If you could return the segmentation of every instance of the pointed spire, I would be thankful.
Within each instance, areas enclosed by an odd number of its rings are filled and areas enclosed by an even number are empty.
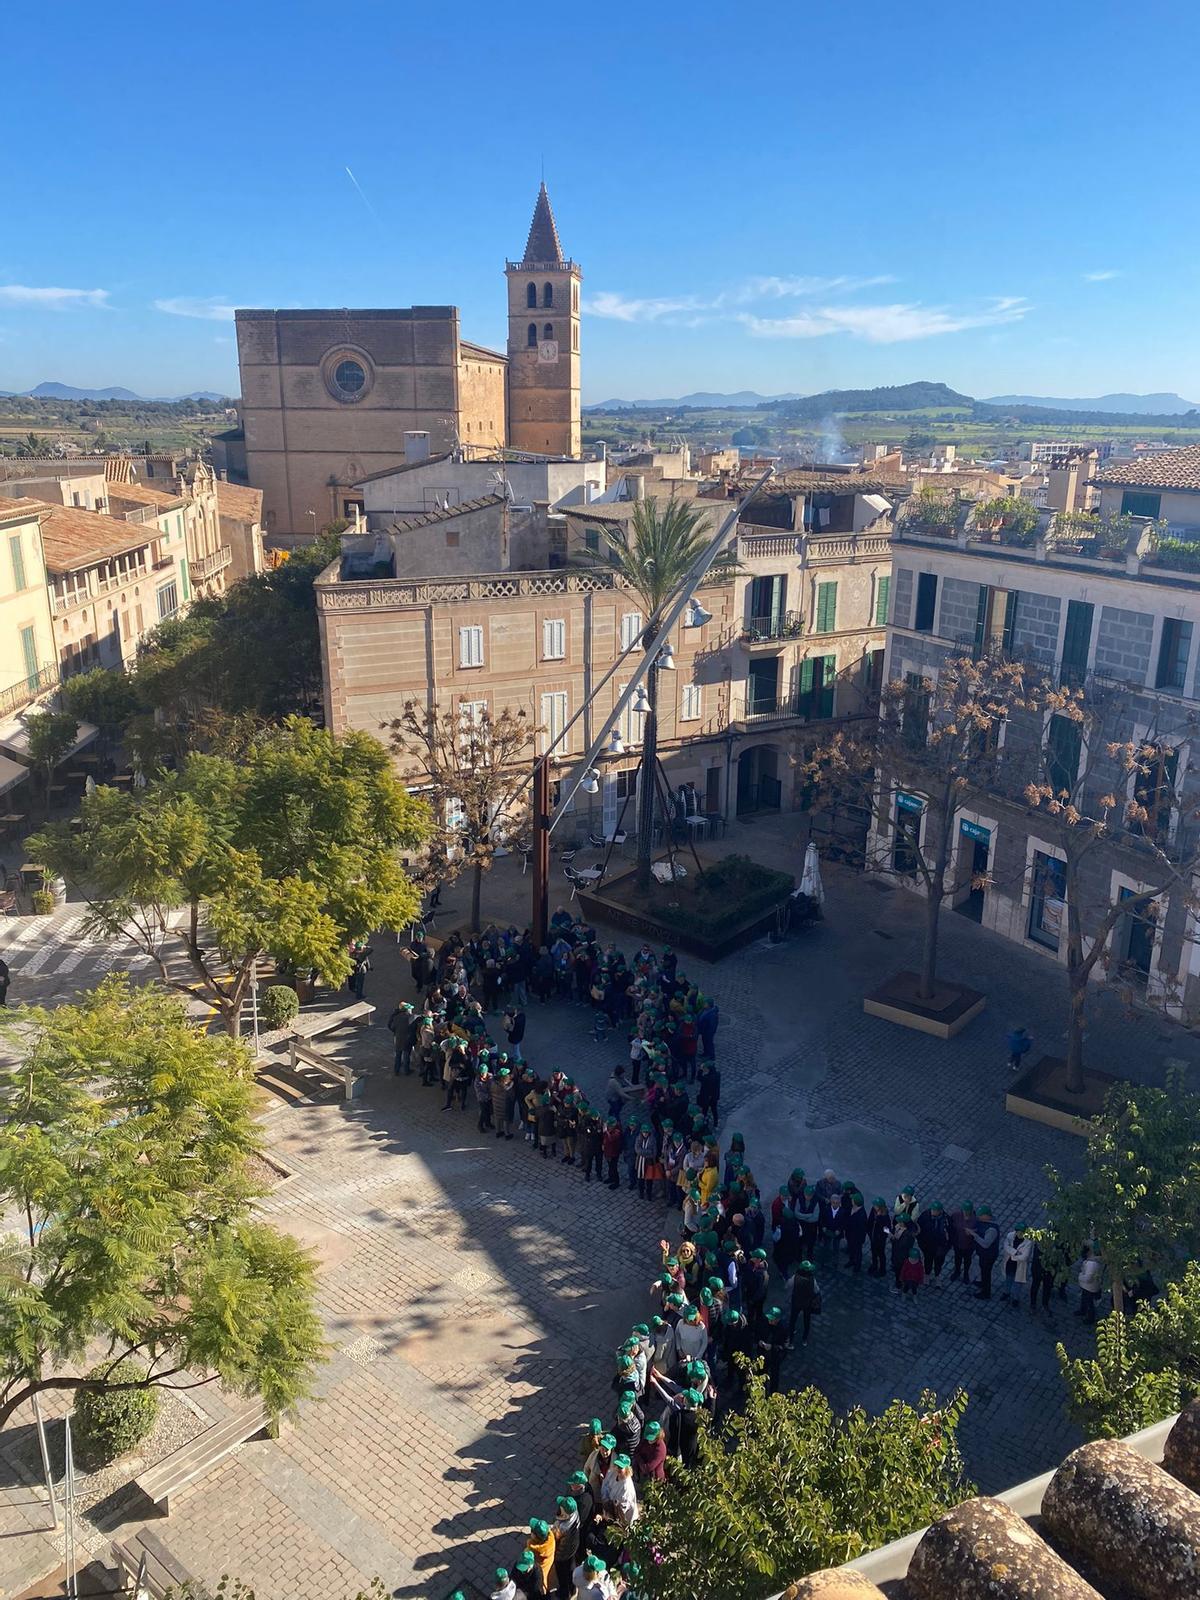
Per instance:
[[[560,262],[564,260],[546,186],[543,180],[540,187],[523,258],[525,263],[542,262]]]

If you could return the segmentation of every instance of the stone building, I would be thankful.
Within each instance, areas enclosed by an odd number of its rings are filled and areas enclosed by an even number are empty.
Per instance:
[[[41,530],[46,505],[38,499],[25,497],[0,499],[0,718],[36,700],[41,693],[58,685],[59,677]],[[4,771],[0,770],[0,793],[7,785]]]
[[[1162,546],[1151,524],[1142,520],[1081,535],[1077,519],[1058,531],[1055,521],[1027,544],[999,533],[926,527],[911,518],[899,520],[895,531],[885,673],[919,690],[951,657],[996,652],[1024,661],[1051,682],[1081,687],[1102,728],[1105,745],[1134,741],[1155,753],[1146,774],[1131,773],[1081,744],[1080,730],[1058,715],[1016,716],[1006,729],[993,788],[971,797],[959,808],[951,870],[955,905],[989,927],[1053,961],[1066,959],[1064,851],[1055,818],[1024,798],[1027,784],[1051,779],[1056,791],[1081,785],[1080,804],[1091,808],[1110,792],[1118,800],[1107,847],[1088,859],[1084,929],[1118,897],[1157,885],[1159,854],[1186,863],[1200,847],[1195,818],[1200,795],[1196,733],[1200,710],[1200,560],[1184,539]],[[1200,1003],[1200,955],[1194,937],[1187,893],[1164,894],[1153,915],[1126,915],[1115,928],[1108,956],[1132,985],[1190,1015]],[[904,830],[927,827],[927,801],[906,788],[889,774],[871,854],[900,868]],[[1173,513],[1197,515],[1194,535],[1200,536],[1200,481],[1191,511],[1173,501]],[[1149,809],[1146,822],[1125,821],[1127,800]]]
[[[631,517],[636,501],[561,504],[544,529],[536,519],[524,529],[523,561],[542,556],[542,566],[518,569],[513,509],[496,496],[417,516],[359,540],[316,581],[328,725],[338,732],[353,728],[377,733],[407,702],[519,710],[555,735],[591,700],[560,750],[565,765],[585,750],[629,680],[618,664],[638,656],[643,622],[639,599],[599,565],[589,571],[586,556],[600,551],[599,525]],[[674,632],[675,671],[660,673],[659,740],[671,783],[694,783],[700,805],[712,813],[789,809],[801,802],[797,757],[818,724],[869,710],[883,644],[890,507],[872,505],[870,483],[829,491],[817,480],[761,503],[771,525],[745,524],[738,531],[739,572],[704,585],[700,597],[709,620]],[[595,821],[613,824],[635,785],[641,717],[627,709],[620,729],[628,753],[604,758]],[[694,500],[712,532],[731,507],[724,497]],[[562,565],[556,520],[565,522],[568,565]],[[435,568],[430,575],[414,575],[417,565]],[[501,544],[509,517],[507,557]],[[634,827],[630,805],[623,826]]]
[[[506,262],[509,334],[507,355],[463,339],[454,306],[419,306],[390,310],[240,310],[235,314],[241,384],[241,427],[222,440],[220,453],[232,474],[236,466],[264,496],[263,529],[271,538],[309,536],[331,520],[350,516],[364,504],[358,485],[369,476],[402,462],[405,432],[426,432],[432,452],[494,453],[508,444],[520,451],[569,457],[580,456],[580,267],[563,256],[545,185],[541,187],[522,260]]]

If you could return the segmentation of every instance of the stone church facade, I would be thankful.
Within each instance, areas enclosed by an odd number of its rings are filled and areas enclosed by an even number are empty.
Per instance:
[[[236,321],[247,479],[263,494],[263,529],[268,535],[302,537],[362,506],[358,482],[404,460],[404,433],[423,430],[434,454],[458,449],[472,456],[491,455],[504,448],[576,458],[581,452],[579,327],[581,270],[562,253],[548,195],[542,184],[522,261],[506,263],[509,335],[506,355],[462,338],[457,307],[439,305],[373,310],[237,310]]]

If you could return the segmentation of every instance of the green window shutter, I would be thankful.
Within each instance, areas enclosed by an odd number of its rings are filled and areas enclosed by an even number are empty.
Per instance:
[[[821,670],[821,684],[818,715],[825,717],[832,717],[834,710],[834,704],[836,669],[836,655],[827,655],[820,658]]]
[[[875,625],[879,627],[887,626],[889,608],[890,590],[890,576],[884,576],[879,579],[876,598]]]
[[[1012,652],[1014,642],[1015,624],[1018,593],[1013,589],[1007,593],[1005,614],[1003,628],[1003,649],[1007,654]]]
[[[977,608],[974,635],[974,645],[976,650],[982,649],[984,641],[986,627],[989,596],[989,588],[980,584],[978,593]]]
[[[836,616],[837,582],[819,584],[817,590],[816,633],[827,633],[835,630]]]
[[[190,598],[190,594],[188,570],[188,563],[185,557],[180,557],[178,562],[182,584],[182,597],[186,603]]]
[[[38,655],[35,636],[35,630],[33,626],[27,626],[20,629],[20,641],[28,688],[32,687],[36,682],[39,670]]]
[[[810,714],[810,703],[813,695],[814,679],[814,657],[807,657],[800,663],[799,690],[799,708],[800,714]]]
[[[1068,605],[1062,652],[1062,672],[1069,681],[1074,681],[1086,673],[1094,611],[1094,604],[1090,602],[1071,600]]]
[[[1067,717],[1055,714],[1051,717],[1047,734],[1046,764],[1048,781],[1055,795],[1071,792],[1077,780],[1082,742],[1082,730],[1080,724]]]

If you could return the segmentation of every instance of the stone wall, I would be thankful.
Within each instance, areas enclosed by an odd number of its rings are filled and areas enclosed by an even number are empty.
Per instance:
[[[1028,655],[1043,665],[1051,665],[1055,659],[1062,606],[1057,597],[1020,590],[1017,596],[1013,638],[1014,647],[1018,654]]]
[[[1095,647],[1095,666],[1098,673],[1138,683],[1145,683],[1149,671],[1154,624],[1153,614],[1104,605],[1101,610],[1099,627]]]
[[[979,584],[947,576],[941,579],[938,615],[938,633],[944,638],[953,642],[961,639],[974,639],[978,613]]]

